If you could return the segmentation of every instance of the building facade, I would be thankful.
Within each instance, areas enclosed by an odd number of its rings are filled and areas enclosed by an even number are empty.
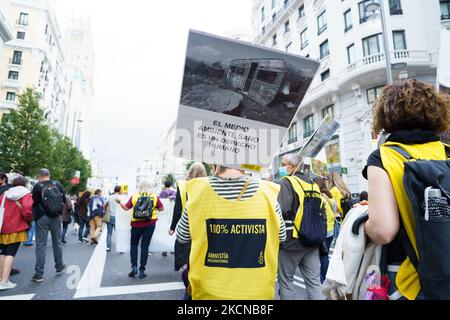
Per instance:
[[[61,120],[65,123],[62,127],[65,136],[69,138],[78,149],[82,152],[86,159],[91,159],[91,122],[90,124],[92,104],[94,93],[93,79],[94,75],[95,58],[93,44],[90,21],[86,18],[81,16],[73,16],[67,28],[63,42],[66,58],[65,66],[69,81],[70,81],[67,99],[68,103],[68,108],[64,113],[65,118]]]
[[[136,186],[138,186],[141,181],[146,180],[150,181],[156,189],[160,190],[161,186],[161,178],[162,180],[161,171],[160,155],[156,155],[149,158],[141,161],[138,166],[136,173]]]
[[[64,66],[65,59],[61,39],[61,34],[55,16],[53,2],[49,0],[9,0],[9,12],[6,17],[12,29],[14,39],[6,44],[0,56],[0,104],[0,113],[5,113],[17,106],[17,96],[26,88],[34,88],[40,95],[40,102],[48,122],[51,126],[63,133],[64,112],[67,108],[67,91],[68,81]]]
[[[253,0],[252,24],[255,42],[262,45],[320,61],[321,66],[281,147],[281,152],[274,162],[274,168],[278,168],[280,157],[284,154],[299,150],[314,132],[326,116],[330,115],[341,124],[341,128],[325,148],[325,155],[330,171],[337,171],[343,174],[352,192],[356,193],[367,189],[367,183],[361,173],[371,152],[376,148],[377,134],[371,131],[372,106],[386,84],[386,57],[388,52],[393,68],[394,80],[413,78],[436,85],[441,19],[448,19],[447,0],[383,0],[387,28],[388,51],[384,46],[381,21],[379,11],[371,11],[369,4],[381,4],[379,0]]]
[[[161,135],[161,143],[159,149],[153,156],[141,161],[138,167],[136,180],[137,184],[144,179],[151,181],[155,185],[155,190],[160,191],[163,187],[163,181],[166,176],[171,175],[175,178],[176,181],[185,180],[187,160],[180,158],[174,156],[174,143],[176,126],[176,122],[173,122],[171,126]]]

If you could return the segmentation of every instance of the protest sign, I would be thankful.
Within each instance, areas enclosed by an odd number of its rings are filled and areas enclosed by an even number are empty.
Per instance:
[[[156,223],[155,230],[153,234],[149,249],[149,252],[155,253],[158,252],[170,252],[174,251],[176,236],[169,236],[168,231],[170,229],[172,218],[174,202],[167,199],[160,199],[164,207],[164,211],[157,213],[158,220]],[[131,223],[132,211],[125,212],[122,208],[118,208],[118,213],[116,216],[116,252],[128,253],[130,250],[131,228]],[[121,198],[122,202],[127,202],[127,197],[122,195]]]
[[[441,28],[440,41],[439,55],[438,70],[438,78],[439,86],[440,90],[449,94],[450,94],[450,58],[449,60],[450,52],[450,29],[445,28]]]
[[[316,176],[323,177],[327,177],[329,173],[328,170],[327,164],[321,161],[316,159],[312,159],[311,162],[311,173]]]
[[[340,124],[335,121],[332,117],[328,115],[322,122],[321,124],[300,151],[299,154],[302,159],[309,158],[315,158],[332,138],[335,133],[339,128]],[[300,163],[299,167],[302,165]]]
[[[171,225],[174,205],[174,201],[167,199],[160,199],[164,207],[164,211],[158,213],[158,220],[156,224],[155,232],[154,232],[150,246],[149,251],[153,253],[160,252],[173,252],[174,250],[176,235],[169,236],[168,232]]]
[[[117,206],[117,211],[115,225],[116,249],[117,252],[126,253],[130,252],[131,230],[131,225],[132,211],[125,211],[119,206]],[[125,196],[121,194],[120,199],[122,203],[126,203],[129,199]]]
[[[251,44],[219,37],[191,30],[189,37],[182,90],[175,137],[174,156],[186,159],[257,171],[264,167],[269,167],[282,141],[319,66],[317,61]]]
[[[103,180],[99,178],[89,178],[87,182],[87,189],[90,190],[102,189],[103,187]]]

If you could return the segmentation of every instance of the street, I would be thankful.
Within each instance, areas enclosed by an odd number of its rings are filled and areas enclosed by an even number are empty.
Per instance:
[[[149,256],[147,268],[147,278],[140,280],[137,276],[133,279],[128,277],[130,267],[129,258],[129,253],[120,254],[114,250],[115,244],[113,235],[113,251],[106,253],[106,228],[104,231],[97,246],[92,246],[86,243],[77,243],[78,238],[73,231],[73,225],[70,225],[67,237],[67,243],[63,245],[64,258],[67,268],[64,274],[57,276],[54,268],[52,244],[50,236],[47,244],[46,263],[43,283],[35,283],[30,280],[34,274],[35,252],[35,247],[29,247],[21,246],[13,266],[20,270],[20,274],[11,277],[11,281],[18,284],[16,288],[5,292],[0,292],[0,300],[70,300],[74,299],[81,300],[182,300],[184,293],[184,287],[178,272],[173,271],[173,256],[169,252],[166,258],[160,253],[154,253]],[[298,289],[296,299],[305,299],[304,281],[298,273],[294,285]]]

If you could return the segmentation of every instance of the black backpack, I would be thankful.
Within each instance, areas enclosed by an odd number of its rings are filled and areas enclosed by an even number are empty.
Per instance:
[[[323,244],[327,237],[327,232],[326,217],[321,216],[321,208],[322,200],[320,192],[314,191],[314,183],[311,182],[312,189],[309,191],[305,191],[301,183],[297,179],[299,178],[294,177],[295,181],[299,184],[304,193],[303,204],[299,204],[303,206],[303,214],[299,230],[294,223],[294,227],[298,233],[299,240],[305,247],[312,247]]]
[[[417,241],[418,258],[403,226],[400,232],[398,238],[419,275],[422,293],[426,299],[450,299],[450,160],[425,160],[415,159],[403,149],[397,146],[388,146],[408,160],[404,164],[404,188],[412,205],[415,224],[415,233]],[[447,154],[450,158],[450,148],[446,147]]]
[[[139,196],[139,197],[134,207],[133,208],[133,217],[134,219],[145,220],[151,220],[153,213],[155,204],[154,203],[154,199],[148,194],[144,193]]]
[[[56,182],[51,182],[47,184],[43,184],[41,195],[42,207],[46,215],[51,218],[54,218],[62,214],[64,204],[63,203],[63,195],[57,186]]]

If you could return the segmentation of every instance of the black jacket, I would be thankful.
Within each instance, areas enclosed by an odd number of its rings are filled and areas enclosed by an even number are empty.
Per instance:
[[[33,204],[33,216],[34,220],[39,220],[44,214],[45,216],[45,212],[42,206],[42,195],[43,187],[50,184],[55,183],[57,188],[58,188],[62,195],[62,201],[65,205],[66,199],[66,192],[63,186],[58,182],[51,180],[47,181],[45,181],[37,183],[34,187],[32,192]],[[62,209],[59,215],[60,215],[64,214]]]
[[[5,186],[0,186],[0,196],[5,192],[11,188],[12,188],[12,185],[8,184],[3,185]]]
[[[293,222],[298,211],[300,204],[299,198],[289,180],[283,178],[279,183],[281,187],[278,199],[286,225],[287,237],[286,241],[280,244],[280,247],[285,250],[294,251],[303,249],[304,247],[298,239],[292,237],[293,235]],[[296,176],[308,183],[312,183],[306,176],[301,173],[297,173]],[[320,213],[322,217],[326,217],[325,207],[323,207]]]

